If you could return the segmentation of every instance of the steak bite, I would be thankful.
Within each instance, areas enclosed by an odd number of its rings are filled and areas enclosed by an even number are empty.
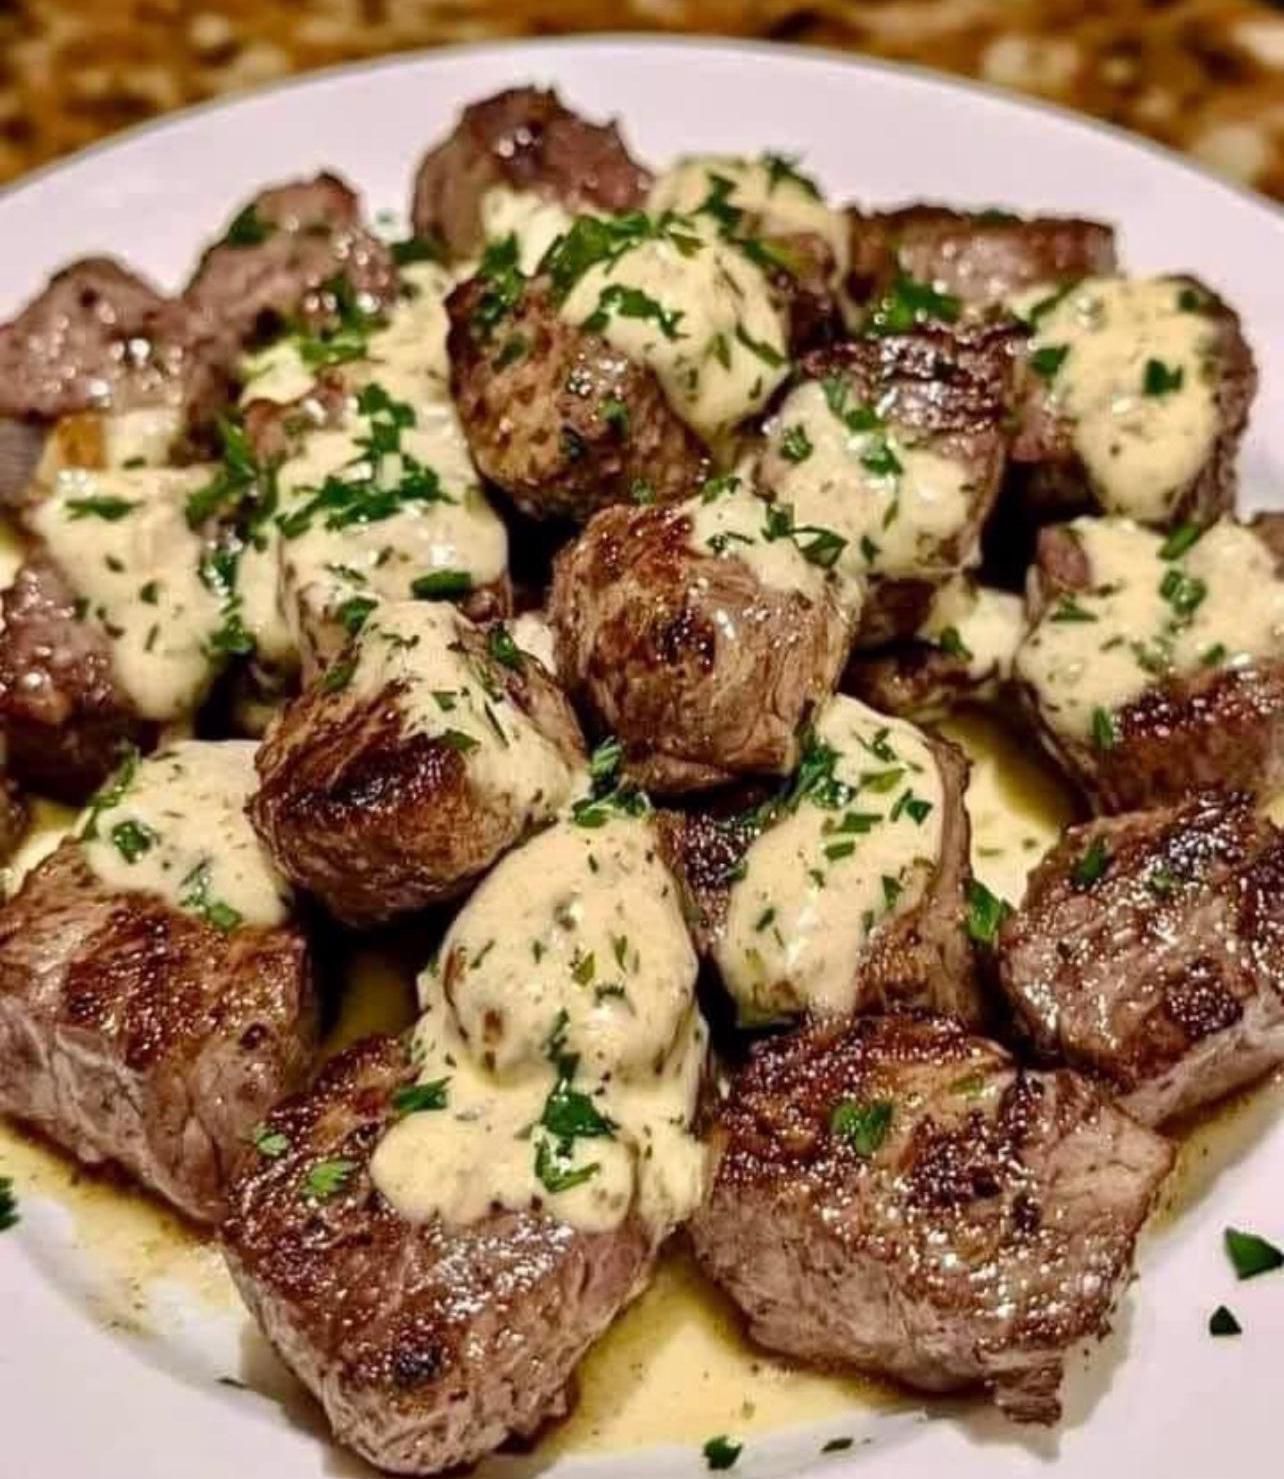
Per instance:
[[[802,363],[802,382],[786,397],[768,424],[759,472],[762,487],[799,525],[826,527],[840,540],[835,564],[869,585],[858,640],[864,646],[914,634],[927,615],[935,587],[978,561],[981,529],[997,493],[1005,461],[1005,421],[1011,381],[1011,332],[1003,328],[960,332],[926,326],[909,333],[868,337],[811,354]]]
[[[0,915],[0,1110],[33,1125],[86,1163],[114,1162],[193,1219],[216,1222],[223,1212],[226,1177],[267,1108],[302,1079],[316,1043],[315,1005],[307,943],[287,915],[283,886],[268,865],[240,811],[253,780],[251,744],[187,742],[122,772],[81,821],[77,834],[36,867]]]
[[[687,892],[697,943],[713,961],[744,1025],[759,1025],[802,1014],[835,1018],[905,1007],[929,1008],[976,1024],[984,1014],[967,931],[970,827],[963,801],[969,765],[958,747],[868,709],[853,699],[838,696],[821,709],[805,741],[798,771],[781,795],[747,812],[668,817],[668,842]]]
[[[513,1434],[525,1436],[567,1408],[566,1386],[583,1352],[647,1281],[657,1247],[705,1194],[706,1153],[692,1130],[704,1072],[706,1031],[694,999],[697,964],[644,797],[619,788],[596,792],[500,862],[460,911],[420,982],[421,1018],[410,1044],[372,1038],[335,1061],[306,1095],[276,1111],[266,1125],[273,1155],[245,1168],[223,1233],[234,1275],[273,1344],[322,1402],[338,1438],[386,1469],[424,1475],[475,1461]]]
[[[1013,467],[1024,471],[1019,497],[1029,513],[1046,520],[1096,509],[1167,529],[1185,521],[1202,526],[1233,510],[1236,490],[1236,457],[1258,381],[1253,358],[1234,311],[1199,281],[1188,277],[1134,279],[1093,277],[1065,292],[1048,295],[1025,310],[1033,332],[1021,368],[1019,425],[1011,450]]]
[[[710,471],[709,452],[672,408],[654,373],[559,314],[550,286],[542,278],[522,287],[501,321],[491,327],[498,290],[484,263],[482,274],[459,286],[448,300],[453,394],[473,458],[481,472],[504,491],[519,510],[534,518],[588,519],[598,508],[620,503],[670,503],[693,495]]]
[[[859,589],[841,599],[814,531],[796,530],[788,537],[769,534],[770,507],[736,476],[714,483],[706,496],[675,508],[614,508],[601,511],[556,559],[549,604],[561,681],[601,734],[619,738],[627,772],[649,789],[667,794],[705,788],[742,776],[787,774],[797,766],[801,732],[813,711],[833,692],[850,642],[852,615],[847,599],[859,601]]]
[[[206,251],[185,291],[184,302],[221,325],[240,345],[263,340],[286,324],[297,322],[314,329],[332,325],[344,314],[372,317],[396,299],[397,273],[389,247],[363,227],[358,196],[344,181],[325,173],[311,179],[273,187],[259,193],[236,214],[223,237]]]
[[[854,208],[849,210],[850,260],[847,288],[856,303],[869,303],[895,293],[897,282],[907,279],[957,299],[968,308],[981,309],[1006,306],[1013,297],[1038,287],[1050,290],[1082,278],[1108,275],[1116,270],[1114,231],[1108,225],[1071,218],[1045,217],[1024,218],[1001,211],[962,212],[934,205],[914,205],[890,211],[866,214]]]
[[[1220,785],[1270,796],[1284,783],[1284,584],[1273,553],[1251,527],[1222,520],[1203,532],[1184,524],[1166,537],[1125,519],[1083,519],[1042,532],[1028,590],[1029,632],[1018,651],[1014,672],[1043,743],[1099,810],[1111,812],[1159,804],[1205,786]]]
[[[630,157],[615,124],[593,124],[566,108],[555,92],[527,87],[507,90],[466,107],[454,131],[423,158],[414,182],[411,222],[418,237],[442,240],[452,258],[467,259],[479,253],[488,237],[506,234],[492,229],[515,194],[535,205],[561,206],[568,215],[584,210],[616,213],[638,209],[645,202],[650,174]]]
[[[284,1146],[278,1155],[253,1157],[236,1182],[222,1237],[230,1268],[246,1303],[281,1358],[319,1400],[338,1440],[391,1473],[430,1474],[477,1460],[512,1436],[528,1438],[569,1409],[568,1384],[580,1357],[647,1281],[653,1255],[652,1238],[636,1219],[604,1232],[582,1232],[536,1211],[502,1211],[464,1228],[409,1221],[381,1196],[370,1179],[370,1156],[396,1119],[395,1097],[414,1087],[418,1071],[405,1046],[392,1038],[368,1038],[332,1061],[309,1090],[269,1115],[261,1143]]]
[[[913,638],[870,651],[854,651],[842,679],[841,689],[884,713],[920,720],[931,720],[965,703],[991,703],[1010,685],[1013,663],[1026,626],[1020,596],[978,584],[965,575],[947,580],[935,593],[926,619]]]
[[[1171,807],[1119,816],[1071,828],[1032,874],[1023,905],[1003,926],[999,939],[1000,981],[1021,1027],[1041,1057],[1065,1062],[1102,1080],[1131,1114],[1154,1125],[1214,1100],[1284,1062],[1284,838],[1242,793],[1204,792]]]
[[[715,1113],[711,1140],[716,1164],[713,1191],[690,1229],[701,1266],[740,1304],[756,1342],[791,1356],[823,1363],[840,1362],[932,1392],[979,1388],[1016,1421],[1055,1422],[1060,1414],[1058,1391],[1068,1348],[1085,1337],[1104,1334],[1113,1304],[1131,1269],[1134,1242],[1173,1159],[1171,1146],[1112,1105],[1098,1087],[1070,1071],[1033,1073],[1018,1067],[1003,1049],[944,1019],[893,1016],[814,1026],[758,1044]]]
[[[467,889],[506,850],[564,805],[585,755],[575,716],[542,665],[518,649],[502,626],[482,631],[445,603],[381,604],[369,614],[354,644],[275,719],[257,756],[260,785],[248,808],[254,826],[284,873],[346,923],[365,927],[455,896]]]
[[[86,410],[125,412],[154,407],[179,408],[193,423],[204,423],[225,397],[235,348],[225,329],[188,302],[166,298],[152,286],[110,258],[86,258],[63,269],[12,321],[0,328],[0,415],[39,422]]]

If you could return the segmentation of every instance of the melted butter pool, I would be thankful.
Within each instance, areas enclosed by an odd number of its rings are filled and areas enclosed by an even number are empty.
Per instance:
[[[666,1444],[697,1448],[712,1434],[731,1433],[739,1440],[819,1423],[841,1432],[844,1415],[853,1423],[896,1407],[922,1406],[887,1386],[851,1376],[806,1370],[752,1347],[731,1304],[703,1280],[679,1238],[662,1260],[650,1288],[597,1344],[578,1371],[578,1398],[568,1419],[546,1433],[531,1458],[504,1458],[495,1467],[504,1474],[538,1472],[558,1455],[617,1452]],[[236,1309],[236,1294],[211,1241],[113,1177],[87,1173],[53,1150],[0,1123],[0,1174],[12,1176],[20,1204],[37,1198],[56,1202],[68,1216],[77,1253],[92,1274],[91,1313],[113,1327],[164,1343],[167,1329],[156,1319],[149,1291],[159,1279],[179,1285],[192,1305],[225,1313]],[[942,726],[974,761],[969,793],[974,867],[988,887],[1014,902],[1021,898],[1025,877],[1073,815],[1071,798],[1031,748],[983,715],[967,714]],[[1208,1193],[1219,1171],[1242,1155],[1284,1105],[1284,1074],[1260,1089],[1243,1094],[1184,1130],[1179,1164],[1158,1219],[1159,1231]],[[339,1015],[326,1040],[329,1054],[369,1033],[400,1029],[413,1017],[413,968],[426,951],[421,942],[401,938],[392,946],[368,944],[353,952]],[[9,872],[12,883],[55,843],[70,818],[66,810],[42,805],[32,834]],[[260,1345],[240,1376],[246,1385],[279,1402],[289,1383],[282,1372],[266,1368]]]

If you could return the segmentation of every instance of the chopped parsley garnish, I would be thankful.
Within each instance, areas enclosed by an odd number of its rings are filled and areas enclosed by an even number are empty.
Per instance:
[[[1026,315],[1026,321],[1035,327],[1060,305],[1078,285],[1078,280],[1072,279],[1061,286],[1052,293],[1034,303]]]
[[[97,517],[109,522],[118,522],[133,512],[138,505],[137,501],[109,495],[100,495],[68,499],[65,505],[73,522],[90,517]]]
[[[474,589],[471,573],[461,570],[445,569],[429,572],[416,578],[411,583],[412,594],[419,599],[455,599],[468,595]]]
[[[1074,886],[1081,889],[1090,887],[1104,875],[1109,865],[1109,853],[1104,840],[1099,837],[1094,839],[1088,848],[1071,868],[1071,879]]]
[[[20,1220],[17,1208],[17,1201],[11,1177],[0,1175],[0,1232],[9,1230],[18,1224]]]
[[[196,529],[215,514],[236,513],[248,500],[257,503],[260,516],[267,517],[275,502],[274,469],[259,463],[242,424],[223,416],[218,423],[221,451],[219,467],[210,482],[189,496],[185,506],[185,515],[189,527]]]
[[[607,397],[602,400],[599,406],[599,413],[605,423],[621,436],[626,436],[629,428],[629,414],[627,404],[613,397]]]
[[[536,1147],[535,1172],[542,1185],[552,1194],[558,1194],[575,1188],[592,1179],[600,1170],[600,1163],[595,1162],[579,1167],[572,1168],[558,1163],[559,1159],[566,1160],[560,1146],[556,1147],[548,1139],[541,1139]]]
[[[846,1098],[835,1105],[830,1116],[830,1131],[848,1144],[862,1158],[871,1158],[885,1141],[893,1120],[894,1108],[892,1101],[883,1099],[866,1102]]]
[[[1160,556],[1165,560],[1175,560],[1187,553],[1201,537],[1204,531],[1199,526],[1189,522],[1183,522],[1175,527],[1168,535],[1160,549]]]
[[[601,333],[607,328],[610,314],[615,313],[622,317],[655,322],[666,339],[672,341],[682,337],[677,328],[684,315],[682,310],[666,310],[660,302],[641,290],[621,283],[613,283],[602,289],[597,307],[582,325],[588,332]]]
[[[215,929],[224,934],[234,931],[242,922],[243,917],[239,911],[222,901],[210,898],[211,862],[206,858],[182,880],[178,901],[181,907],[199,915]]]
[[[357,1162],[344,1158],[334,1158],[318,1162],[312,1166],[304,1180],[303,1195],[307,1200],[317,1202],[327,1200],[341,1190],[357,1167]]]
[[[886,440],[881,439],[874,442],[860,454],[860,462],[865,469],[877,477],[895,477],[900,475],[903,470],[903,465]]]
[[[159,602],[160,586],[160,581],[152,580],[145,583],[138,591],[139,598],[144,604],[155,605]]]
[[[589,1096],[573,1088],[569,1077],[562,1073],[546,1100],[540,1121],[541,1126],[560,1139],[569,1140],[580,1138],[614,1138],[615,1124],[599,1112]],[[566,1061],[574,1063],[573,1058]]]
[[[648,240],[663,239],[669,241],[686,257],[703,248],[704,244],[685,221],[671,216],[650,217],[641,211],[629,211],[609,217],[579,216],[569,230],[555,240],[539,263],[539,270],[550,275],[555,299],[562,301],[589,269],[600,263],[611,264],[629,250]]]
[[[354,596],[345,600],[337,609],[335,615],[339,623],[350,636],[355,637],[362,629],[369,615],[375,608],[377,603],[373,598],[362,596]]]
[[[257,202],[250,202],[234,217],[223,238],[223,244],[238,249],[261,245],[277,228],[274,223],[267,221],[259,214]]]
[[[983,883],[976,879],[970,879],[966,890],[968,913],[966,922],[968,935],[975,943],[986,946],[993,946],[1003,922],[1013,913],[1011,905],[1005,900],[991,892]]]
[[[1178,618],[1182,620],[1189,619],[1207,597],[1207,587],[1204,581],[1174,567],[1167,570],[1160,584],[1160,594],[1169,604]]]
[[[440,261],[442,257],[441,245],[433,239],[419,236],[411,236],[390,243],[389,248],[396,266],[405,266],[419,263]]]
[[[282,1131],[270,1129],[267,1125],[259,1125],[252,1130],[250,1136],[251,1142],[260,1155],[267,1159],[276,1159],[286,1153],[290,1147],[290,1141]]]
[[[448,1076],[433,1081],[402,1086],[392,1094],[391,1106],[395,1115],[401,1117],[414,1113],[444,1110],[448,1102],[447,1090],[450,1080]]]
[[[1189,286],[1184,286],[1178,291],[1177,306],[1180,311],[1187,312],[1204,312],[1209,304],[1206,296],[1196,288]]]
[[[617,739],[611,738],[598,745],[589,757],[590,796],[578,799],[572,806],[572,819],[577,825],[594,829],[605,825],[613,813],[637,817],[646,814],[651,807],[646,794],[619,777],[623,756],[623,747]]]
[[[708,1468],[713,1471],[723,1471],[731,1469],[737,1463],[744,1446],[726,1435],[719,1435],[706,1440],[702,1451]]]
[[[1073,595],[1063,595],[1050,615],[1049,620],[1056,623],[1093,623],[1098,621],[1099,617],[1079,604],[1078,599]]]
[[[502,370],[520,361],[529,350],[529,344],[525,336],[520,333],[512,333],[504,341],[494,359],[493,365],[496,370]]]
[[[821,193],[815,181],[798,170],[799,156],[764,152],[760,159],[768,173],[768,192],[772,193],[783,184],[789,184],[814,200],[821,200]]]
[[[744,326],[742,322],[736,322],[735,335],[738,342],[771,368],[777,368],[786,364],[786,356],[772,345],[765,341],[754,338]]]
[[[110,837],[117,850],[128,864],[133,864],[142,856],[159,840],[157,834],[146,825],[133,820],[127,820],[116,824],[111,830]]]
[[[510,313],[520,300],[524,291],[525,279],[521,273],[519,244],[515,232],[489,243],[484,250],[478,270],[478,277],[486,284],[470,320],[474,338],[484,341],[491,337],[497,325]]]
[[[820,383],[828,409],[852,433],[860,433],[880,429],[883,424],[882,419],[872,407],[864,403],[851,403],[852,390],[849,382],[841,376],[833,375],[824,378]]]
[[[305,366],[311,369],[320,369],[339,365],[363,358],[367,355],[370,334],[385,323],[382,315],[369,310],[363,305],[346,276],[338,274],[323,284],[322,291],[333,305],[333,321],[314,331],[297,334],[295,341],[298,352]]]
[[[436,737],[450,748],[460,753],[467,754],[479,748],[480,741],[463,731],[452,728],[448,728]]]
[[[1145,366],[1143,384],[1144,393],[1148,396],[1163,396],[1181,388],[1184,381],[1184,368],[1180,366],[1170,367],[1160,360],[1150,357]]]
[[[806,461],[812,454],[814,449],[805,427],[800,423],[788,427],[781,437],[780,446],[781,455],[789,462],[797,464]]]
[[[1093,742],[1097,749],[1104,751],[1114,748],[1118,741],[1117,727],[1112,712],[1104,707],[1099,706],[1094,708],[1091,721],[1091,729]]]
[[[1209,1318],[1208,1328],[1211,1336],[1218,1337],[1236,1336],[1242,1334],[1242,1327],[1233,1312],[1226,1305],[1220,1305]]]
[[[318,685],[321,692],[331,694],[342,691],[348,687],[353,677],[357,664],[357,654],[353,651],[339,656],[326,668],[321,677]]]
[[[765,541],[772,542],[784,538],[792,539],[807,561],[824,569],[831,569],[846,548],[847,540],[834,531],[820,526],[795,524],[792,505],[774,503],[767,505],[762,536]]]
[[[1069,345],[1048,345],[1040,348],[1032,353],[1029,362],[1032,370],[1042,378],[1050,381],[1056,376],[1069,353]]]
[[[1238,1279],[1247,1280],[1284,1267],[1284,1252],[1274,1245],[1258,1235],[1227,1227],[1224,1237],[1226,1250]]]
[[[962,308],[960,298],[937,291],[932,285],[900,274],[890,289],[870,310],[865,325],[865,332],[872,335],[885,335],[905,333],[926,321],[934,320],[952,323],[959,318]]]
[[[80,835],[83,839],[90,840],[98,836],[98,819],[103,813],[120,805],[132,785],[136,775],[139,762],[138,750],[130,748],[125,754],[118,769],[91,799],[85,824]]]
[[[915,797],[911,789],[907,789],[899,797],[889,813],[889,820],[895,822],[904,814],[909,815],[916,825],[921,825],[934,808],[932,802]]]
[[[972,652],[965,644],[957,627],[953,626],[947,626],[935,637],[935,645],[948,656],[964,661],[970,661],[973,656]]]
[[[513,671],[521,671],[524,666],[524,656],[506,626],[501,623],[490,628],[487,637],[487,649],[490,656],[501,665]]]

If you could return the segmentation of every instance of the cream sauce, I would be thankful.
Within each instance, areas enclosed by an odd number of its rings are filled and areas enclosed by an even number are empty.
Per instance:
[[[83,813],[77,829],[88,865],[102,882],[114,889],[142,891],[159,895],[175,907],[194,913],[225,933],[241,925],[274,926],[285,920],[291,895],[249,823],[244,808],[258,785],[252,740],[211,742],[188,740],[142,760],[130,762]]]
[[[788,372],[787,326],[763,272],[740,251],[712,234],[703,222],[681,220],[629,247],[614,259],[591,266],[573,285],[560,307],[561,316],[575,324],[590,325],[623,354],[654,371],[673,409],[707,442],[719,449],[742,420],[761,409]]]
[[[697,965],[674,881],[660,859],[651,818],[616,814],[594,827],[566,817],[500,862],[460,912],[443,941],[439,961],[420,977],[422,1014],[415,1036],[422,1085],[441,1085],[442,1107],[409,1114],[386,1134],[372,1159],[372,1179],[394,1206],[416,1220],[476,1221],[495,1207],[544,1207],[571,1226],[602,1231],[618,1225],[634,1209],[660,1237],[692,1211],[704,1193],[706,1154],[692,1130],[708,1035],[694,998]]]
[[[892,423],[856,429],[849,423],[855,412],[848,398],[833,407],[825,383],[810,381],[793,390],[769,424],[759,473],[762,484],[781,505],[792,509],[797,524],[827,528],[844,541],[834,569],[844,583],[855,587],[868,576],[937,578],[974,563],[979,556],[977,543],[955,555],[946,552],[967,524],[971,503],[967,467],[924,447],[915,446],[909,433]]]
[[[648,210],[657,215],[666,211],[696,216],[712,197],[717,211],[725,204],[745,213],[748,220],[737,225],[737,234],[770,237],[807,233],[820,237],[833,250],[838,277],[846,269],[849,232],[844,214],[828,205],[817,186],[782,156],[766,155],[756,159],[732,156],[695,156],[682,159],[656,179],[648,199]]]
[[[939,587],[934,595],[929,613],[918,633],[923,639],[965,660],[969,678],[980,685],[1004,683],[1011,677],[1013,662],[1025,632],[1024,602],[1018,595],[981,585],[963,576],[954,576]]]
[[[854,1008],[861,955],[886,923],[917,903],[938,862],[942,837],[943,785],[924,735],[908,723],[881,715],[854,699],[839,696],[820,712],[800,770],[801,793],[749,846],[741,876],[731,887],[725,927],[713,953],[724,982],[736,1001],[742,1023],[764,1022],[802,1011],[839,1015]]]
[[[1165,677],[1244,664],[1255,658],[1284,655],[1284,582],[1276,576],[1273,556],[1251,531],[1228,520],[1215,524],[1177,557],[1164,559],[1165,537],[1129,520],[1080,518],[1069,526],[1082,546],[1090,567],[1090,589],[1055,600],[1018,649],[1016,673],[1034,689],[1042,716],[1055,731],[1080,740],[1103,734],[1109,745],[1110,716]]]
[[[493,186],[482,195],[480,210],[484,237],[489,242],[499,241],[512,235],[518,242],[518,264],[522,273],[529,276],[535,273],[543,256],[556,239],[570,229],[574,218],[563,205],[536,192],[514,190],[506,186]]]
[[[859,580],[840,581],[819,559],[828,557],[816,553],[817,530],[772,522],[773,506],[755,490],[752,469],[743,468],[736,473],[710,481],[703,494],[681,506],[692,523],[687,545],[694,553],[738,559],[748,566],[764,585],[772,589],[803,594],[816,602],[830,588],[854,621],[864,589]],[[807,550],[812,550],[816,558],[808,558]]]
[[[522,829],[548,821],[571,795],[579,777],[571,762],[507,694],[501,671],[487,655],[475,656],[465,644],[477,631],[454,607],[444,603],[389,602],[373,612],[360,634],[348,683],[327,679],[359,699],[373,699],[397,684],[395,703],[402,717],[404,733],[446,738],[462,755],[471,784],[485,807],[518,817]]]
[[[1053,407],[1071,421],[1073,442],[1103,509],[1155,524],[1167,521],[1175,503],[1208,460],[1217,432],[1215,377],[1208,364],[1216,331],[1204,313],[1180,306],[1191,290],[1181,282],[1161,278],[1145,280],[1088,279],[1040,316],[1031,345],[1032,365],[1038,370],[1040,354],[1045,360]]]
[[[168,722],[193,712],[208,691],[216,669],[207,646],[220,621],[220,600],[201,578],[202,540],[186,520],[186,499],[209,482],[210,468],[148,468],[110,471],[64,470],[30,516],[30,523],[84,605],[84,619],[95,623],[110,640],[114,674],[143,718]]]

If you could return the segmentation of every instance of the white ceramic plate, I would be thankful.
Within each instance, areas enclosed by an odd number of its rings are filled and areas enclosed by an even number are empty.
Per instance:
[[[879,204],[918,198],[1088,214],[1119,223],[1125,261],[1134,269],[1191,269],[1238,306],[1262,366],[1262,387],[1243,459],[1245,490],[1252,503],[1284,503],[1284,215],[1164,152],[1065,114],[924,74],[812,53],[743,45],[626,40],[483,47],[339,71],[154,125],[36,176],[0,198],[0,315],[6,316],[64,260],[93,251],[114,251],[172,286],[236,203],[264,183],[330,166],[359,184],[372,208],[403,208],[416,158],[468,101],[515,82],[553,83],[588,114],[620,114],[637,152],[651,161],[694,150],[797,150],[835,196]],[[836,1478],[877,1468],[882,1479],[1043,1475],[1054,1458],[1059,1479],[1161,1473],[1168,1479],[1263,1475],[1277,1467],[1281,1353],[1284,1349],[1284,1274],[1236,1287],[1220,1246],[1228,1222],[1284,1240],[1284,1128],[1259,1104],[1207,1188],[1177,1222],[1152,1235],[1110,1342],[1070,1372],[1067,1422],[1057,1434],[1027,1435],[982,1415],[858,1412],[839,1426],[751,1441],[735,1472],[753,1479],[820,1469]],[[103,1320],[95,1302],[92,1248],[75,1252],[60,1210],[29,1200],[19,1229],[0,1240],[0,1473],[7,1479],[258,1479],[304,1479],[369,1473],[270,1402],[217,1385],[216,1373],[237,1371],[243,1322],[205,1310],[188,1292],[157,1285],[164,1336],[138,1341]],[[557,1471],[622,1479],[704,1473],[698,1452],[691,1449],[564,1461]],[[1225,1300],[1246,1325],[1242,1339],[1213,1341],[1206,1333],[1208,1311]],[[861,1444],[846,1457],[818,1457],[822,1438],[836,1430],[857,1434]]]

